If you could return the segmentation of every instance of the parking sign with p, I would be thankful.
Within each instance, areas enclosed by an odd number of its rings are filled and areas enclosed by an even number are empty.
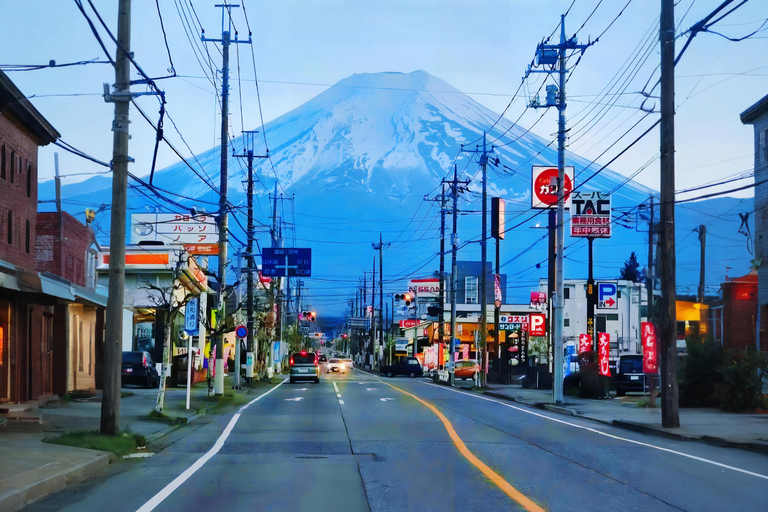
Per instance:
[[[616,282],[605,282],[601,283],[598,283],[598,298],[597,309],[618,309],[618,287]]]

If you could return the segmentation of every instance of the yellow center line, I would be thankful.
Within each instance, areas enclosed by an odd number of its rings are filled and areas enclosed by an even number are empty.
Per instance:
[[[452,440],[460,453],[511,498],[522,506],[529,512],[545,512],[545,510],[515,488],[501,476],[483,462],[470,451],[458,435],[449,420],[436,407],[424,400],[406,391],[386,382],[382,382],[407,395],[413,398],[427,407],[435,413],[442,422]]]

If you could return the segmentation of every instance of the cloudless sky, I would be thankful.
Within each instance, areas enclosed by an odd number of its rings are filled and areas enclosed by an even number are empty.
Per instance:
[[[334,0],[243,0],[254,43],[231,46],[231,133],[260,128],[261,120],[253,75],[258,73],[264,122],[281,116],[352,73],[425,70],[449,83],[499,114],[513,98],[538,43],[554,31],[572,0],[390,0],[385,2]],[[768,93],[768,31],[763,31],[739,44],[710,33],[699,33],[677,67],[677,189],[700,185],[753,168],[753,127],[741,125],[738,114]],[[157,81],[166,90],[168,112],[179,130],[166,120],[164,133],[186,157],[207,150],[219,143],[219,105],[206,61],[201,68],[192,49],[209,52],[216,69],[221,67],[220,45],[199,42],[200,25],[209,38],[221,38],[221,9],[203,0],[158,0],[177,78]],[[111,160],[113,106],[102,101],[102,83],[114,83],[114,70],[104,63],[81,66],[7,73],[67,142],[103,161]],[[3,29],[0,33],[0,65],[104,60],[104,55],[74,0],[0,0]],[[597,43],[586,51],[568,82],[568,119],[578,120],[578,113],[592,102],[648,36],[655,41],[643,65],[626,73],[635,77],[626,93],[637,93],[648,79],[651,85],[657,81],[659,0],[633,0]],[[132,49],[138,62],[151,77],[165,76],[170,65],[155,1],[133,0]],[[639,94],[621,95],[596,128],[570,146],[573,151],[594,159],[641,115]],[[566,19],[566,35],[577,33],[581,43],[601,35],[627,4],[627,0],[576,0]],[[759,29],[768,17],[768,1],[751,0],[712,29],[734,38]],[[147,175],[151,160],[155,133],[132,107],[131,173]],[[58,151],[68,184],[104,169],[51,147],[40,151],[39,171],[41,178],[53,177],[53,152]],[[648,137],[610,167],[628,176],[658,154],[658,134]],[[717,7],[722,0],[680,0],[675,10],[681,33]],[[528,128],[544,113],[524,108],[529,95],[541,85],[541,75],[533,77],[505,114],[510,118]],[[108,26],[116,34],[117,0],[92,0]],[[556,130],[557,114],[552,109],[531,131],[549,139]],[[655,161],[634,179],[658,190],[658,165]],[[242,6],[232,13],[239,39],[249,38]],[[158,119],[158,102],[149,96],[138,100],[151,119]],[[164,146],[159,154],[158,169],[176,162],[177,157]],[[111,55],[116,50],[103,29],[99,30]],[[91,19],[100,24],[86,0],[82,1]],[[680,36],[676,44],[679,51],[688,36]],[[750,180],[736,182],[728,187],[746,184]],[[751,190],[735,195],[751,196]],[[133,91],[147,90],[139,84]],[[644,105],[654,107],[653,98]]]

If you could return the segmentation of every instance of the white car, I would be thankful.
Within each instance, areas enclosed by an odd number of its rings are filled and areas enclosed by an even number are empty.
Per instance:
[[[328,361],[326,368],[326,373],[335,372],[346,373],[346,368],[344,362],[339,359],[333,358]]]
[[[352,359],[348,358],[343,358],[342,361],[348,370],[354,368],[354,363]]]

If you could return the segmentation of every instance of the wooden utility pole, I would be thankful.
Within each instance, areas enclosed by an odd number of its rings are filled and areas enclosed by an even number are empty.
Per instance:
[[[660,85],[661,120],[660,131],[660,232],[662,239],[661,281],[662,305],[659,321],[661,352],[661,385],[662,427],[667,428],[680,427],[676,364],[677,360],[676,283],[675,228],[675,182],[674,95],[675,28],[674,19],[674,0],[661,0],[660,33],[661,74]]]
[[[704,302],[705,286],[705,258],[706,236],[706,225],[700,225],[698,229],[698,236],[700,243],[701,254],[700,257],[700,278],[698,290],[698,303],[702,304]]]
[[[130,64],[131,0],[119,0],[118,24],[114,87],[119,95],[112,98],[115,103],[113,126],[113,146],[112,169],[113,173],[110,234],[109,289],[106,314],[105,329],[105,366],[100,425],[100,434],[118,435],[120,431],[121,357],[122,351],[123,309],[125,278],[125,246],[128,161],[130,82]]]

